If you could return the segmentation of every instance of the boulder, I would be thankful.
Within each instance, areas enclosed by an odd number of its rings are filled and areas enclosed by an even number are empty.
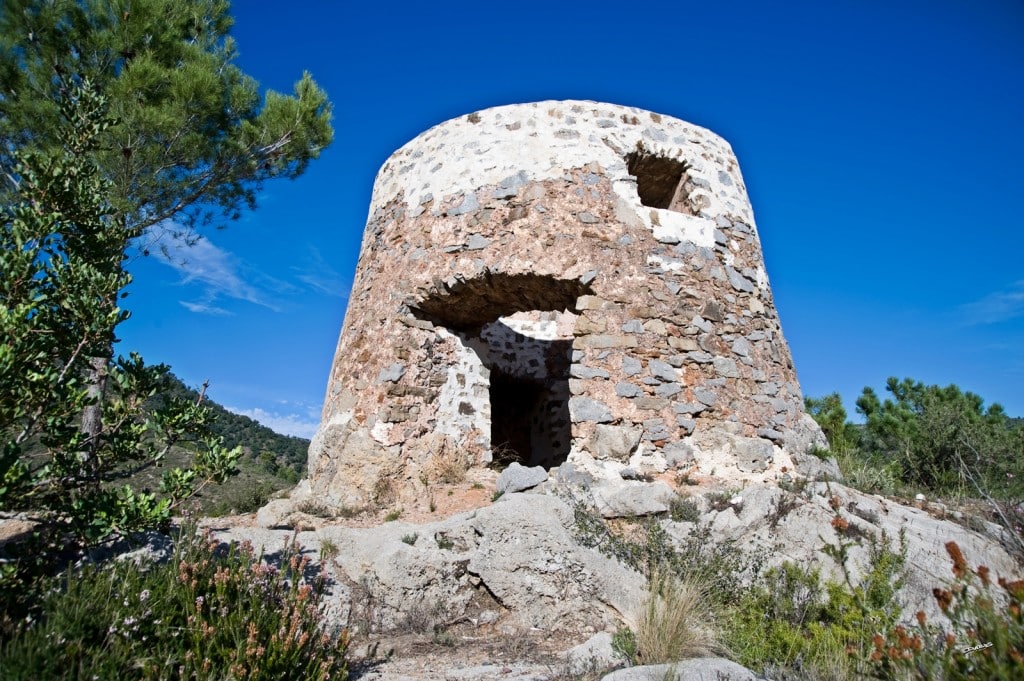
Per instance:
[[[300,532],[295,536],[306,551],[316,555],[324,544],[331,544],[333,557],[326,566],[336,585],[329,607],[341,619],[361,619],[377,631],[400,627],[412,617],[434,617],[443,622],[482,617],[485,612],[499,611],[515,626],[572,631],[619,626],[642,599],[646,582],[642,575],[594,549],[579,545],[573,533],[573,510],[565,500],[544,494],[509,494],[495,504],[433,523],[418,525],[392,521],[372,528],[325,527],[315,531]],[[292,536],[291,532],[240,526],[218,534],[224,539],[247,540],[273,554]]]
[[[612,668],[622,663],[622,659],[612,648],[612,634],[605,632],[600,632],[581,644],[566,652],[566,662],[570,673],[581,675],[596,669],[600,670]]]
[[[497,482],[497,490],[502,493],[511,493],[523,491],[537,486],[548,479],[548,472],[542,466],[525,467],[517,462],[512,462],[499,476]]]
[[[675,494],[667,484],[661,481],[650,483],[635,481],[623,481],[619,483],[605,483],[593,488],[592,492],[595,505],[599,513],[605,518],[644,516],[667,512]]]

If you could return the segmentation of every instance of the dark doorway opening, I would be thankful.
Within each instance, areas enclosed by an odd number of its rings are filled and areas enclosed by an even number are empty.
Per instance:
[[[491,429],[491,440],[495,463],[506,464],[516,460],[524,465],[536,465],[531,461],[533,449],[533,424],[536,413],[542,406],[545,401],[545,390],[540,384],[505,374],[493,369],[489,389],[492,416]]]
[[[487,388],[490,410],[491,461],[500,466],[516,461],[527,466],[556,467],[567,460],[572,440],[568,384],[572,359],[572,331],[577,297],[590,293],[589,287],[577,281],[536,274],[509,275],[490,273],[480,278],[460,281],[410,306],[416,315],[446,327],[460,338],[464,346],[473,350],[489,373]],[[551,331],[562,327],[561,337]],[[573,313],[567,321],[563,312]]]
[[[517,461],[523,465],[551,468],[559,465],[567,460],[571,442],[571,424],[568,406],[568,383],[571,352],[571,341],[556,341],[547,342],[545,349],[547,353],[546,372],[537,371],[534,375],[509,373],[498,366],[492,366],[489,392],[491,411],[491,437],[493,461],[499,465]]]

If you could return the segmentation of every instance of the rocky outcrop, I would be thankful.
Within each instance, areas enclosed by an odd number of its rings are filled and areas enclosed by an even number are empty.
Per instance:
[[[322,424],[310,448],[309,473],[313,496],[336,507],[383,506],[396,499],[407,507],[423,499],[421,480],[440,451],[460,451],[469,467],[512,462],[551,469],[567,462],[595,477],[616,478],[625,466],[647,475],[689,465],[727,481],[771,481],[783,473],[815,475],[822,466],[806,450],[824,442],[816,425],[805,417],[800,389],[771,295],[753,215],[735,156],[726,142],[703,128],[651,112],[595,102],[565,101],[497,107],[443,123],[412,140],[389,158],[377,177],[354,284],[328,386]]]
[[[787,561],[818,570],[828,579],[858,583],[870,564],[873,545],[906,552],[906,581],[897,604],[908,622],[922,609],[933,622],[940,618],[931,589],[951,582],[951,564],[943,547],[955,540],[972,566],[987,565],[994,577],[1019,578],[1022,569],[1001,546],[1002,528],[976,519],[971,530],[954,521],[945,507],[925,501],[913,506],[854,490],[836,482],[809,482],[796,477],[786,484],[752,484],[742,488],[673,487],[662,480],[592,478],[566,464],[524,493],[508,491],[491,504],[441,520],[413,523],[400,520],[363,528],[343,527],[296,511],[293,500],[280,500],[265,507],[256,518],[269,528],[236,527],[219,531],[224,539],[249,539],[272,556],[293,534],[306,553],[321,556],[333,584],[332,617],[361,634],[442,629],[461,623],[470,628],[472,640],[495,640],[534,631],[559,645],[569,671],[586,669],[591,659],[599,670],[618,663],[608,647],[611,632],[634,623],[647,589],[644,576],[593,547],[607,545],[607,536],[593,528],[596,517],[633,519],[658,523],[680,550],[712,551],[712,545],[727,542],[745,552],[761,553],[765,569]],[[750,673],[723,660],[683,661],[676,669],[686,679],[727,669],[738,678],[754,678]],[[465,678],[480,681],[501,678],[506,665],[480,664],[464,668]],[[513,666],[522,679],[550,678],[524,654]],[[612,674],[608,679],[659,678],[666,668],[637,668]],[[412,661],[398,661],[366,679],[385,679],[415,666]],[[425,681],[450,677],[404,671],[403,678]],[[670,519],[683,503],[691,508],[688,521]],[[436,668],[437,662],[422,661],[421,669]],[[590,510],[585,521],[577,514],[582,507]]]
[[[576,631],[588,627],[605,628],[630,617],[644,593],[644,578],[637,572],[574,540],[572,508],[563,500],[551,495],[507,493],[492,505],[436,522],[417,525],[396,521],[366,529],[327,526],[315,532],[298,532],[297,539],[308,551],[319,553],[325,545],[330,546],[332,558],[326,565],[336,581],[335,608],[339,617],[349,621],[361,618],[375,629],[386,631],[400,627],[411,616],[430,611],[442,622],[495,617],[517,626]],[[285,529],[236,528],[221,535],[226,539],[244,538],[273,551],[291,534]],[[296,518],[263,516],[277,527],[295,525]],[[372,613],[358,612],[367,603],[372,603]]]
[[[711,507],[704,498],[696,497],[702,508],[701,522],[709,524],[716,541],[734,540],[747,550],[762,551],[767,558],[766,567],[789,561],[802,566],[819,568],[824,577],[840,582],[844,579],[840,564],[824,549],[843,546],[848,557],[846,566],[854,583],[858,582],[869,564],[872,544],[906,551],[906,582],[900,604],[908,620],[917,610],[924,610],[931,620],[941,616],[931,590],[950,582],[952,565],[944,547],[947,542],[955,540],[973,567],[984,563],[995,575],[1011,578],[1019,576],[1023,569],[1001,545],[1004,529],[976,518],[973,524],[983,531],[972,530],[955,521],[942,505],[919,502],[917,506],[906,505],[877,495],[867,494],[835,482],[817,482],[791,489],[770,485],[749,487],[738,492],[727,506],[717,509]],[[666,522],[667,530],[678,538],[685,538],[692,530],[693,524]]]

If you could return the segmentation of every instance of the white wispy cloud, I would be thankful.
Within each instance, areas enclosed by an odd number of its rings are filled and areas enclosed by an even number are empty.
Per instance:
[[[160,245],[157,258],[178,271],[182,278],[181,284],[195,283],[204,287],[203,302],[181,303],[194,312],[224,314],[225,310],[211,303],[223,297],[244,301],[278,311],[278,306],[271,301],[270,292],[282,288],[277,280],[244,265],[231,253],[218,247],[205,237],[200,237],[192,243],[179,239],[165,239]]]
[[[990,324],[1002,322],[1024,316],[1024,280],[1018,280],[1005,290],[993,292],[977,301],[964,305],[960,308],[967,318],[968,323],[975,324]]]
[[[219,307],[214,306],[206,303],[200,302],[177,301],[183,306],[191,312],[221,316],[226,316],[233,315],[234,313]]]
[[[271,412],[260,408],[243,409],[226,405],[228,411],[251,418],[279,433],[310,439],[315,433],[319,425],[319,420],[308,414],[284,413]]]
[[[347,298],[351,288],[351,282],[330,266],[318,249],[311,247],[309,257],[303,268],[291,268],[297,273],[296,278],[305,284],[313,291],[324,294],[341,298]]]

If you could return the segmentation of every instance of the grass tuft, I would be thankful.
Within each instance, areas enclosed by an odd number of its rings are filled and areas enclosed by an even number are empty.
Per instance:
[[[680,577],[672,572],[658,571],[651,578],[649,596],[645,599],[637,625],[636,638],[639,659],[645,664],[658,664],[721,653],[722,648],[714,622],[712,602],[706,590],[695,581]]]

